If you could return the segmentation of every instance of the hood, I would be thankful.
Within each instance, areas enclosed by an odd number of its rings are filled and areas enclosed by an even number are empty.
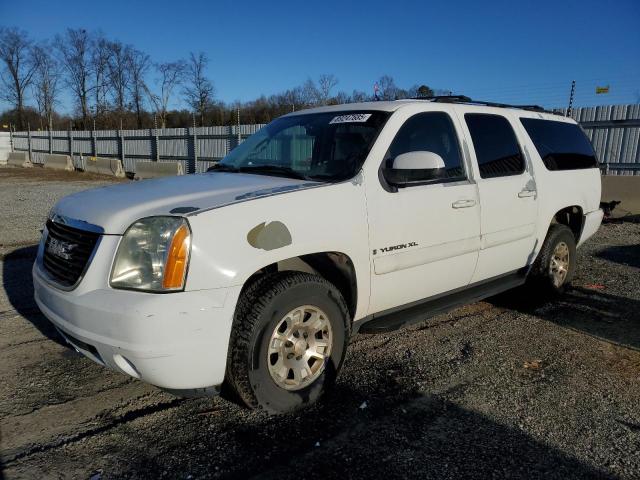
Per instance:
[[[322,185],[321,183],[287,178],[239,173],[212,172],[154,179],[96,188],[76,193],[63,198],[56,204],[51,213],[99,226],[108,234],[123,234],[132,223],[141,218],[160,215],[184,215],[252,199]]]

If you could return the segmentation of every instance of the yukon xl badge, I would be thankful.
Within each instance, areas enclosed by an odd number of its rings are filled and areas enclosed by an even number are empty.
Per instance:
[[[387,247],[383,247],[379,249],[379,251],[385,253],[390,252],[396,250],[400,250],[416,246],[418,246],[417,242],[408,242],[410,243],[401,244]],[[378,249],[374,249],[373,251],[373,255],[377,255]]]
[[[47,251],[52,254],[63,259],[68,260],[71,258],[70,251],[74,249],[75,245],[68,243],[60,241],[54,238],[50,238],[49,242],[47,246]]]

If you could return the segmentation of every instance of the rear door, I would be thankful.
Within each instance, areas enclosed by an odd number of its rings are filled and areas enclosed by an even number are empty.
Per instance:
[[[527,161],[512,124],[506,116],[486,113],[464,113],[464,122],[467,128],[475,164],[481,208],[481,241],[478,263],[472,279],[472,283],[515,271],[533,262],[538,202],[536,185],[531,166]]]

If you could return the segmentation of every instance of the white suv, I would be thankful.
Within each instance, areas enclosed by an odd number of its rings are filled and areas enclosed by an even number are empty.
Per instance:
[[[360,329],[371,332],[388,330],[500,292],[530,281],[538,293],[560,293],[575,270],[576,247],[596,232],[602,220],[598,163],[589,142],[575,121],[536,109],[474,102],[463,96],[430,99],[338,105],[293,113],[277,119],[244,142],[207,173],[110,186],[70,195],[54,205],[46,225],[33,270],[36,303],[72,346],[96,362],[180,395],[228,394],[250,406],[274,412],[290,411],[315,401],[334,380],[342,364],[350,336]]]

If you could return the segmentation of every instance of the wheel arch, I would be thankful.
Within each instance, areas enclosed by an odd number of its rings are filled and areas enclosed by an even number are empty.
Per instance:
[[[572,205],[561,209],[554,213],[547,229],[547,233],[552,224],[561,224],[567,226],[573,233],[577,245],[578,244],[581,236],[584,225],[584,217],[583,208],[578,205]]]
[[[285,258],[261,267],[249,275],[243,285],[242,291],[246,290],[250,285],[262,276],[266,274],[281,271],[300,271],[319,275],[336,287],[343,297],[347,305],[352,322],[355,316],[358,302],[358,280],[355,265],[350,256],[342,252],[334,251],[322,251]]]

